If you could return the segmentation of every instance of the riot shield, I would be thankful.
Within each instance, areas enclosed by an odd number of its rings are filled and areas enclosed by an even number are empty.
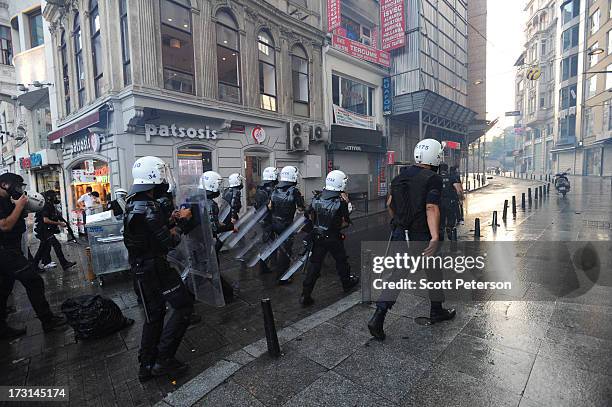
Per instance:
[[[265,217],[268,211],[268,209],[265,205],[256,212],[249,217],[245,216],[240,218],[240,219],[236,225],[238,230],[227,242],[227,245],[229,248],[233,248],[240,242],[243,237],[247,236],[252,229],[254,227]],[[254,211],[254,207],[250,207],[247,215],[251,209]],[[225,232],[231,235],[232,232]]]
[[[260,260],[264,261],[273,253],[292,235],[300,230],[305,223],[306,223],[307,219],[302,213],[298,213],[294,219],[293,223],[277,237],[277,238],[267,245],[258,253],[254,256],[251,257],[247,264],[248,267],[254,267]]]
[[[300,256],[289,268],[282,276],[279,281],[286,281],[290,279],[294,274],[300,270],[304,269],[307,265],[312,250],[308,250],[308,251]]]
[[[219,199],[222,203],[218,216],[219,222],[224,222],[225,220],[229,215],[231,210],[231,206],[223,199]]]
[[[234,225],[236,229],[240,230],[249,220],[255,213],[255,208],[250,206],[247,210]],[[218,238],[221,242],[225,242],[234,232],[232,231],[227,231],[229,232],[224,232],[219,235]]]
[[[211,305],[220,307],[225,305],[217,257],[215,249],[215,241],[213,237],[208,210],[209,203],[206,197],[205,191],[196,187],[191,186],[177,189],[177,202],[181,208],[191,208],[192,218],[181,226],[185,232],[179,245],[169,258],[180,265],[182,269],[181,275],[187,287],[195,296],[196,300]]]

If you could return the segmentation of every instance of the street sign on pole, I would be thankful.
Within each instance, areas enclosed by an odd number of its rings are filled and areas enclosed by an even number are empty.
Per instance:
[[[521,116],[521,111],[509,111],[505,113],[506,118],[507,117],[512,117]]]

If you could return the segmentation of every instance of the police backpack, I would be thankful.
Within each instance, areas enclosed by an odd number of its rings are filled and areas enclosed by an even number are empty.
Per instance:
[[[112,334],[134,323],[134,320],[125,317],[117,305],[111,299],[103,297],[99,295],[84,295],[67,299],[61,306],[61,311],[66,316],[67,322],[74,330],[76,339],[92,339],[101,338]]]

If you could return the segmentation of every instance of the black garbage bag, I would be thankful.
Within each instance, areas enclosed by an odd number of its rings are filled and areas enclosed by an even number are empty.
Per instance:
[[[103,297],[99,295],[83,295],[78,297],[66,299],[60,308],[66,317],[68,324],[75,330],[75,339],[90,339],[101,338],[112,334],[134,323],[134,320],[125,317],[117,305],[111,299]]]

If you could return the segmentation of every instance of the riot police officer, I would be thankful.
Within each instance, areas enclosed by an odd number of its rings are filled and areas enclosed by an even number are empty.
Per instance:
[[[274,190],[271,195],[269,207],[271,211],[272,223],[272,231],[275,236],[278,236],[292,224],[297,209],[304,210],[304,199],[297,186],[299,174],[299,170],[294,166],[286,166],[282,168],[280,175],[280,181]],[[293,243],[293,238],[291,235],[281,246],[277,252],[277,265],[279,274],[282,275],[290,265]]]
[[[2,263],[0,270],[0,339],[11,339],[24,335],[26,330],[8,326],[6,322],[7,314],[7,301],[17,279],[24,287],[29,300],[37,316],[41,322],[44,332],[50,331],[66,323],[64,319],[54,315],[45,296],[45,288],[44,281],[37,272],[33,264],[27,260],[22,250],[22,236],[26,229],[25,217],[32,208],[28,206],[28,198],[24,193],[24,185],[22,176],[12,173],[0,174],[0,256]]]
[[[230,208],[230,212],[226,218],[221,220],[223,224],[227,224],[234,223],[239,219],[239,213],[242,207],[241,200],[241,192],[243,188],[243,177],[237,173],[232,173],[228,178],[228,188],[224,191],[223,196],[223,200],[228,204]]]
[[[311,296],[316,282],[319,277],[325,256],[329,252],[335,260],[337,272],[343,286],[344,291],[348,292],[359,283],[359,278],[351,275],[344,244],[344,236],[340,230],[350,224],[351,205],[344,193],[348,179],[345,173],[335,169],[327,175],[325,189],[314,196],[306,214],[310,218],[313,227],[312,236],[314,240],[308,270],[303,285],[303,291],[299,301],[304,307],[315,303]]]
[[[262,177],[262,183],[257,188],[255,195],[255,200],[254,205],[257,210],[269,204],[272,193],[278,183],[278,170],[274,167],[268,167],[263,170]],[[270,210],[262,220],[263,232],[262,242],[265,244],[272,239],[272,216]],[[267,273],[271,272],[271,271],[265,261],[260,261],[260,268],[262,272]]]
[[[200,189],[206,190],[206,195],[208,207],[207,208],[212,231],[213,238],[217,239],[215,245],[215,250],[217,254],[217,261],[219,261],[219,253],[224,243],[216,238],[221,233],[229,231],[236,230],[234,225],[231,221],[227,224],[220,222],[219,215],[219,206],[215,200],[220,194],[220,189],[222,181],[221,175],[213,171],[207,171],[202,176],[200,182]],[[226,302],[231,302],[234,296],[233,287],[221,276],[221,281],[224,297]]]
[[[190,322],[190,316],[193,310],[193,300],[183,283],[178,272],[171,268],[166,258],[168,251],[177,246],[182,232],[179,226],[170,228],[168,216],[161,209],[157,200],[167,194],[174,186],[171,172],[167,164],[158,157],[146,156],[137,160],[132,168],[133,183],[127,203],[124,219],[124,240],[137,290],[142,299],[146,318],[143,328],[139,356],[139,380],[144,381],[154,376],[169,374],[179,374],[187,370],[188,366],[175,358],[175,354]],[[188,220],[192,213],[186,208],[175,214],[176,219]],[[164,325],[166,303],[172,308],[172,313]]]
[[[426,256],[430,256],[436,253],[440,236],[440,201],[442,186],[442,179],[437,173],[443,154],[442,145],[436,139],[424,139],[417,144],[414,151],[415,164],[403,169],[400,174],[391,181],[391,194],[388,199],[388,206],[395,228],[392,239],[398,241],[405,240],[406,232],[411,243],[411,248],[415,247]],[[383,328],[386,312],[394,306],[395,300],[377,301],[376,311],[367,324],[371,335],[378,339],[385,339],[385,334]],[[443,293],[438,291],[430,293],[431,304],[430,315],[431,324],[450,319],[455,316],[455,310],[446,310],[441,306],[444,300]],[[390,296],[397,298],[398,291],[394,289]]]
[[[447,235],[449,240],[457,240],[456,231],[457,233],[456,226],[458,221],[459,207],[459,201],[460,183],[457,187],[454,177],[449,172],[448,165],[445,163],[441,163],[439,167],[439,173],[442,181],[440,213],[441,217],[440,226],[441,226],[440,237],[443,241]]]

